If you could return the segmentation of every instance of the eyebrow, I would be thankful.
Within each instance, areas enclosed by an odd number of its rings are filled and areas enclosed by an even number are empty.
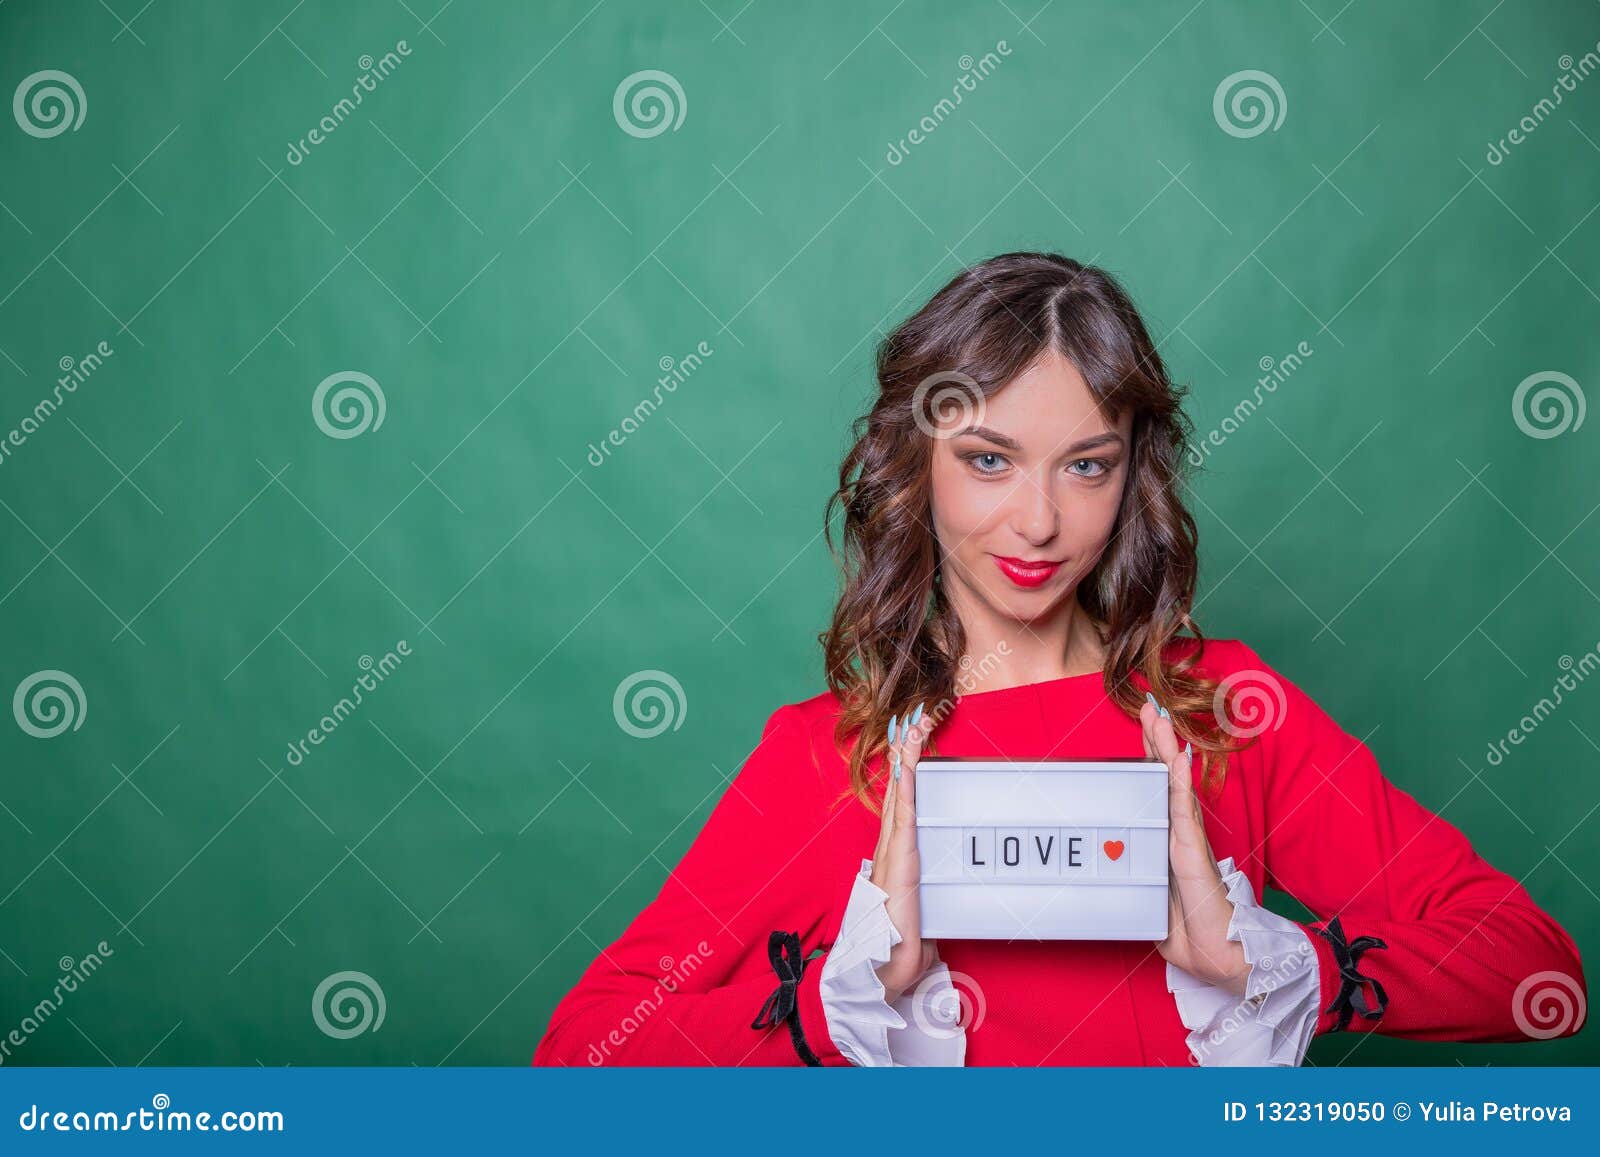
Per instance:
[[[977,425],[958,432],[958,436],[963,435],[977,436],[1008,449],[1020,452],[1023,448],[1019,441],[990,428]],[[1063,451],[1069,455],[1109,445],[1114,446],[1123,446],[1123,438],[1117,432],[1108,432],[1073,443]]]

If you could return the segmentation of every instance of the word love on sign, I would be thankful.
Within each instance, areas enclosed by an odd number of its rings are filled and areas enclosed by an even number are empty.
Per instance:
[[[922,935],[930,938],[1163,940],[1168,934],[1168,771],[1163,763],[1144,760],[1018,761],[925,756],[917,764],[917,838],[922,874],[919,896]]]

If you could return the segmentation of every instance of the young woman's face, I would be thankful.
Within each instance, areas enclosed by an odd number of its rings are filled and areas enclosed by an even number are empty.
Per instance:
[[[933,524],[940,546],[945,586],[958,583],[1001,615],[1020,621],[1036,621],[1049,615],[1074,594],[1078,581],[1093,568],[1110,540],[1126,479],[1131,443],[1132,411],[1126,409],[1115,424],[1108,423],[1075,365],[1054,350],[1047,350],[1026,370],[985,401],[980,414],[940,432],[961,431],[934,439],[931,478]]]

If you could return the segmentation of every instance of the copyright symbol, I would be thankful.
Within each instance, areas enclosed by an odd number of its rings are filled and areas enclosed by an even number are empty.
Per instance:
[[[1403,1121],[1408,1120],[1411,1114],[1411,1106],[1406,1102],[1397,1102],[1393,1108],[1393,1115],[1396,1120]]]

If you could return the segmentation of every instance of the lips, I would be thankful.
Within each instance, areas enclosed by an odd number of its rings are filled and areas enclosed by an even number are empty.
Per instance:
[[[1033,561],[1001,556],[993,556],[1001,572],[1012,582],[1019,587],[1028,588],[1038,587],[1049,580],[1061,566],[1061,562]]]

